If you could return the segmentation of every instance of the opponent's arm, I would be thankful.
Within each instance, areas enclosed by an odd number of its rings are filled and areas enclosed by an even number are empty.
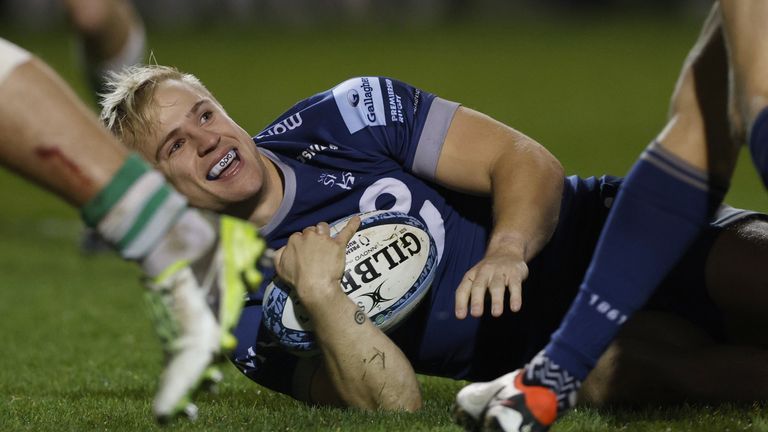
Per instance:
[[[295,288],[297,295],[313,321],[322,356],[322,363],[313,374],[309,398],[311,402],[332,404],[340,402],[344,405],[367,409],[392,409],[415,410],[421,407],[421,396],[418,382],[410,363],[402,352],[388,337],[372,324],[365,314],[340,290],[340,280],[344,270],[344,253],[347,244],[359,225],[359,218],[353,218],[337,237],[331,238],[328,224],[322,223],[291,236],[286,247],[278,251],[276,258],[277,274],[285,281]]]
[[[502,314],[505,290],[510,291],[510,310],[517,311],[521,306],[521,284],[528,274],[527,262],[537,254],[551,237],[558,219],[563,183],[563,169],[557,159],[540,144],[521,133],[481,113],[463,107],[458,109],[447,134],[437,165],[436,180],[447,187],[474,194],[491,195],[493,202],[494,227],[484,258],[466,273],[456,292],[456,316],[461,319],[467,316],[467,303],[471,303],[471,315],[477,317],[482,316],[486,292],[490,292],[492,303],[492,315],[498,316]]]

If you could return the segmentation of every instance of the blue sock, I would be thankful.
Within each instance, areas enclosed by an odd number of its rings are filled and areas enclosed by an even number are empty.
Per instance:
[[[580,380],[584,379],[627,319],[646,302],[666,275],[681,258],[708,221],[710,215],[722,200],[725,190],[711,188],[707,174],[673,155],[657,144],[652,144],[641,156],[624,182],[600,237],[591,263],[579,292],[563,322],[545,349],[546,356]]]
[[[756,166],[759,173],[766,188],[768,188],[768,107],[766,107],[756,118],[752,126],[749,139],[749,147],[753,161]]]

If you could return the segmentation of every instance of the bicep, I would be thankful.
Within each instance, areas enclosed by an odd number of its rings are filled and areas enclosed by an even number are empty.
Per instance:
[[[539,144],[522,133],[480,112],[464,107],[460,107],[453,118],[439,155],[435,175],[436,181],[446,187],[468,193],[480,195],[487,195],[491,193],[492,185],[491,180],[493,171],[501,164],[506,164],[503,169],[508,169],[516,163],[525,163],[533,158],[555,158]]]

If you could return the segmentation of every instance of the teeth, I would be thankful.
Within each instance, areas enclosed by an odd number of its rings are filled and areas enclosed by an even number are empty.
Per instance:
[[[231,150],[211,169],[207,175],[208,179],[216,179],[234,160],[236,156],[235,149]]]

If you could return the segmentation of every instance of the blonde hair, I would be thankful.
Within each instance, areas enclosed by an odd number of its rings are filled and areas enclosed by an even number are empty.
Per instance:
[[[181,72],[173,67],[158,65],[134,65],[117,72],[112,72],[107,76],[104,93],[100,94],[100,104],[102,108],[100,118],[106,127],[129,148],[136,150],[141,141],[152,134],[156,125],[154,120],[156,109],[150,102],[157,87],[163,82],[169,80],[178,80],[204,92],[208,96],[215,101],[211,94],[198,78],[191,74]]]

